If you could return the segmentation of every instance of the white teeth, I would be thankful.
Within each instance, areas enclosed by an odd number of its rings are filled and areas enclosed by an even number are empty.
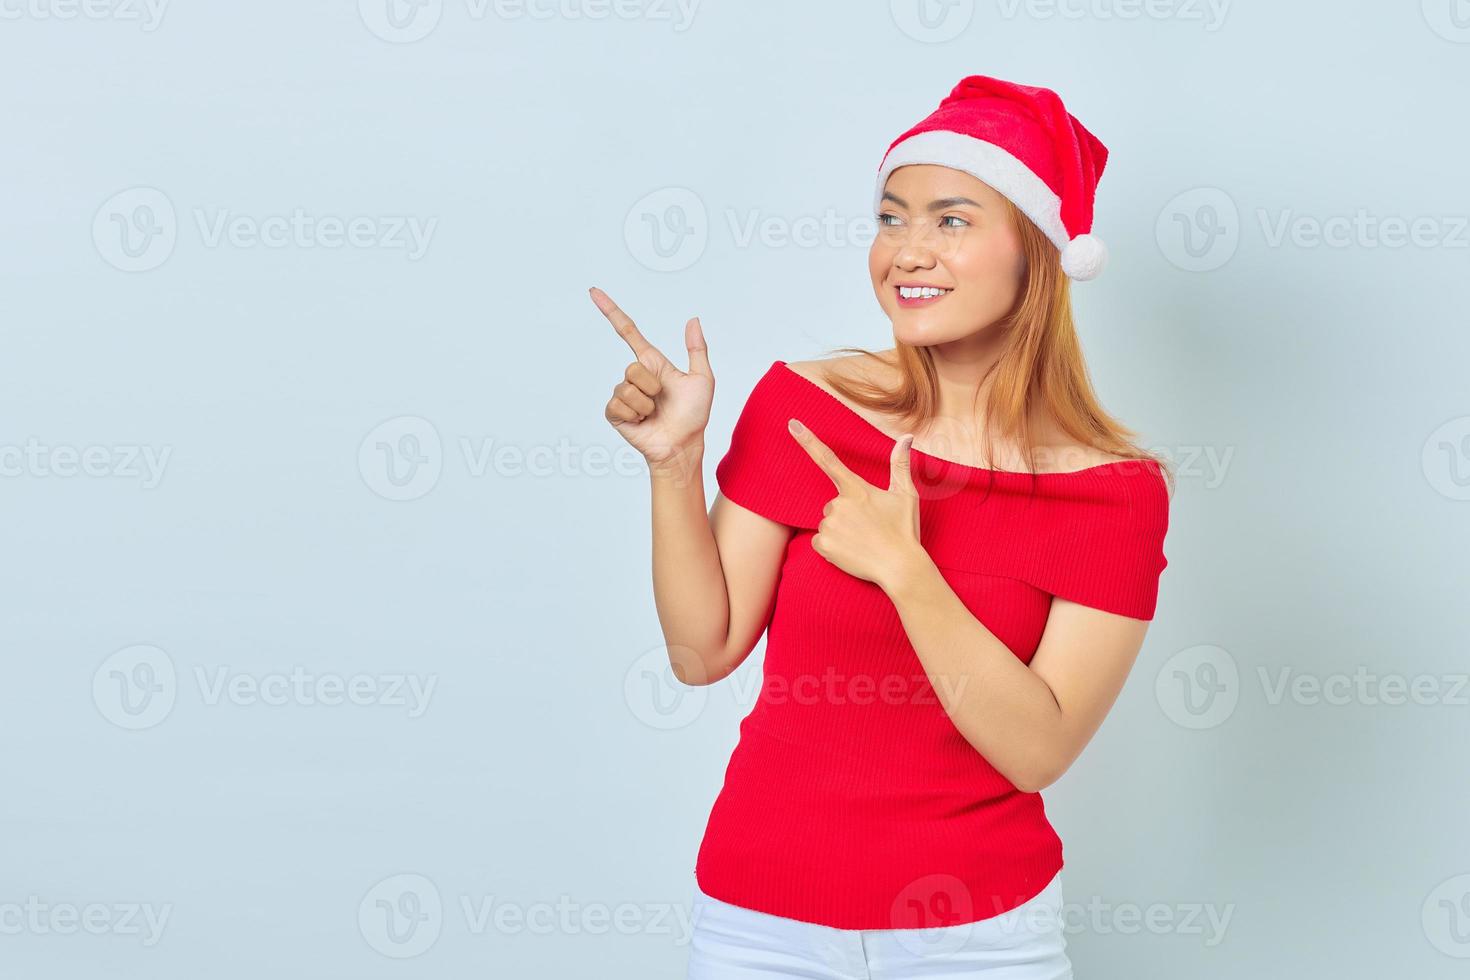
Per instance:
[[[900,296],[904,298],[930,298],[942,295],[951,290],[932,287],[899,287]]]

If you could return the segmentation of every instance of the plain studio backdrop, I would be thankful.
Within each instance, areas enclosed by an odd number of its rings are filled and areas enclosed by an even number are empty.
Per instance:
[[[340,0],[332,2],[1,1],[0,502],[4,514],[0,822],[0,975],[66,978],[682,977],[696,850],[741,718],[752,705],[764,647],[720,686],[681,690],[669,682],[651,594],[647,471],[601,415],[631,355],[585,293],[601,285],[679,365],[685,319],[701,315],[718,381],[704,474],[708,494],[744,397],[770,362],[892,342],[866,273],[872,179],[886,145],[972,72],[1052,87],[1111,150],[1095,223],[1113,258],[1102,278],[1074,288],[1079,329],[1102,402],[1179,468],[1158,613],[1125,691],[1096,739],[1044,799],[1065,845],[1068,946],[1079,978],[1462,977],[1470,961],[1466,527],[1470,488],[1464,96],[1470,85],[1470,13],[1463,1],[1248,3],[1225,0],[927,0],[802,4],[627,0]]]

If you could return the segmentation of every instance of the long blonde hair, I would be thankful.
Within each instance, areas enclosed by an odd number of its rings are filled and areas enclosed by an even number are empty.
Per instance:
[[[1025,262],[1023,280],[1014,308],[992,328],[1004,331],[1003,352],[985,376],[996,376],[986,400],[985,460],[992,460],[994,433],[1013,441],[1020,447],[1029,471],[1035,472],[1035,445],[1028,421],[1035,409],[1042,407],[1070,438],[1106,453],[1127,459],[1152,460],[1160,464],[1172,495],[1174,476],[1165,456],[1144,450],[1132,438],[1136,433],[1102,410],[1091,384],[1072,316],[1069,278],[1062,272],[1058,249],[1034,223],[1006,198],[1005,205],[1020,235]],[[896,388],[889,389],[865,380],[828,379],[831,387],[860,405],[899,417],[908,428],[930,421],[938,409],[938,388],[932,353],[928,349],[897,343],[897,364],[901,376]],[[850,346],[831,350],[879,358],[877,352]]]

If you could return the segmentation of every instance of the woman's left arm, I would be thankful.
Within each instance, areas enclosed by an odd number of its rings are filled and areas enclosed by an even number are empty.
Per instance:
[[[910,469],[911,435],[897,439],[891,458],[889,488],[877,488],[849,469],[817,436],[793,419],[792,434],[833,481],[838,493],[826,506],[811,547],[820,555],[848,573],[879,585],[891,599],[938,699],[966,740],[1019,789],[1035,793],[1057,780],[1078,757],[1112,707],[1139,652],[1149,623],[1054,597],[1042,637],[1029,665],[1024,663],[967,609],[919,542],[919,500]]]
[[[1082,752],[1115,702],[1139,652],[1149,623],[1054,597],[1043,635],[1029,665],[1024,663],[966,608],[924,551],[897,562],[893,574],[879,583],[894,603],[907,634],[942,704],[961,733],[993,766],[1022,791],[1037,792],[1056,781]]]

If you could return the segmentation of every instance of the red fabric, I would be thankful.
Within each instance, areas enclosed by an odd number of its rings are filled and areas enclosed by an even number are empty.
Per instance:
[[[955,924],[999,915],[1035,896],[1063,866],[1062,848],[1038,794],[1020,792],[963,738],[939,703],[891,601],[879,587],[844,573],[815,552],[809,542],[836,488],[788,432],[787,418],[798,417],[853,470],[877,486],[887,487],[892,440],[830,392],[776,360],[752,389],[715,474],[724,497],[793,529],[768,626],[761,692],[744,720],[696,860],[696,880],[704,893],[742,907],[839,928],[876,929]],[[1024,474],[965,466],[912,450],[912,471],[920,496],[921,541],[965,606],[1023,662],[1029,662],[1040,640],[1054,595],[1128,616],[1152,619],[1162,568],[1169,498],[1157,463],[1120,462],[1067,473]]]

